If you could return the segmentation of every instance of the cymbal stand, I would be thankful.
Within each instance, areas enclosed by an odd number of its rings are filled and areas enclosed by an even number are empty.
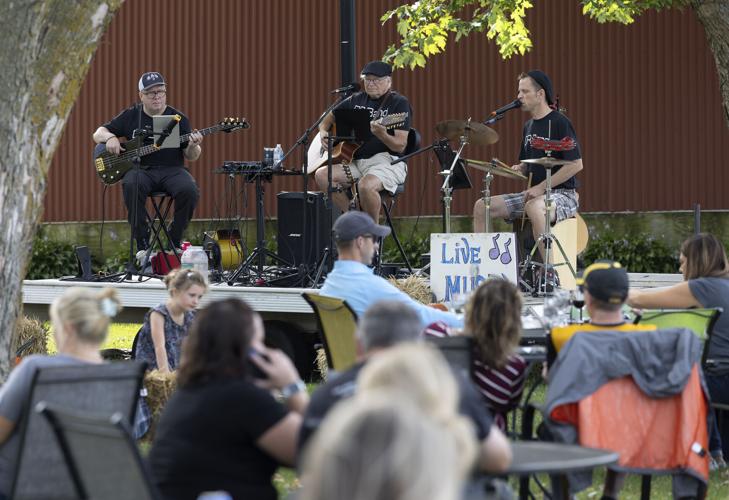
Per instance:
[[[566,254],[560,242],[556,236],[552,234],[551,227],[551,213],[553,209],[551,195],[551,182],[552,166],[545,165],[546,180],[545,181],[545,230],[537,239],[534,246],[523,265],[520,279],[522,279],[531,265],[543,267],[542,279],[537,281],[534,292],[538,296],[547,296],[552,294],[552,290],[558,286],[557,281],[556,273],[554,269],[556,266],[551,263],[552,242],[556,243],[559,251],[563,257],[563,262],[557,265],[567,265],[574,278],[576,273]],[[543,242],[545,250],[544,255],[544,263],[533,262],[534,255],[538,250],[540,242]],[[547,150],[545,155],[550,156],[552,151]]]
[[[491,225],[490,210],[491,200],[490,185],[493,179],[493,175],[490,170],[483,176],[483,182],[482,199],[484,204],[485,222],[485,232],[490,234],[491,230]]]
[[[456,153],[449,169],[440,172],[445,178],[441,190],[443,194],[444,216],[444,233],[451,233],[451,208],[453,188],[451,184],[451,178],[463,150],[468,143],[468,138],[465,133],[460,138],[460,147]],[[468,120],[469,124],[471,120],[470,117]]]

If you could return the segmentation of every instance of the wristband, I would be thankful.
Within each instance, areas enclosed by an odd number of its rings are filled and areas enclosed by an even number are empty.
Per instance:
[[[300,379],[284,387],[280,391],[281,395],[284,400],[288,400],[293,396],[298,393],[306,390],[306,387],[303,381]]]

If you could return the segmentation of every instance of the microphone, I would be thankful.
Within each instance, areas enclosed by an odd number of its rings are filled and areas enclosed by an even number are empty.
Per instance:
[[[496,118],[513,109],[521,107],[521,102],[517,99],[512,102],[499,108],[496,110],[491,112],[488,119],[484,122],[487,124],[493,123],[500,118]]]
[[[178,124],[181,119],[181,115],[174,115],[170,121],[167,125],[163,130],[154,145],[156,149],[159,149],[164,141],[171,133]]]
[[[351,92],[355,92],[360,90],[361,86],[359,83],[355,82],[349,84],[331,91],[331,94],[335,94]]]
[[[512,102],[492,112],[491,115],[492,116],[503,114],[509,110],[521,107],[521,102],[517,99]]]

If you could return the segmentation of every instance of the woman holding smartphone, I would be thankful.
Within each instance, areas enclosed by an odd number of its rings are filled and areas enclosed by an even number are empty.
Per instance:
[[[278,494],[270,481],[278,465],[294,465],[296,442],[304,411],[309,399],[305,387],[290,359],[281,351],[265,347],[263,343],[264,333],[262,319],[246,304],[236,298],[212,303],[199,312],[183,347],[181,363],[178,372],[178,388],[163,412],[150,454],[150,463],[156,484],[166,498],[183,499],[196,499],[201,492],[223,490],[238,498],[275,499]],[[283,404],[274,399],[272,389],[280,393]]]

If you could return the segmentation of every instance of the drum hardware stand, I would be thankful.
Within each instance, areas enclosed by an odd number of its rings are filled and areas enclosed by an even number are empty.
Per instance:
[[[524,283],[524,277],[529,267],[536,268],[542,267],[544,272],[530,292],[536,296],[547,296],[552,294],[552,290],[558,286],[555,265],[551,263],[552,242],[556,243],[564,262],[557,265],[567,265],[574,278],[576,273],[565,252],[558,238],[551,232],[551,213],[553,209],[551,195],[551,179],[552,167],[559,165],[551,156],[551,150],[546,150],[546,156],[550,161],[543,163],[536,161],[527,163],[543,164],[546,174],[545,199],[545,231],[538,236],[532,249],[523,264],[519,279],[520,283]],[[540,242],[543,242],[545,250],[544,255],[544,263],[534,261],[534,255],[538,250]],[[569,163],[567,160],[560,164]]]
[[[493,175],[489,170],[483,177],[483,182],[482,199],[484,204],[485,222],[485,233],[491,233],[491,225],[490,210],[491,200],[490,185],[493,179]]]

